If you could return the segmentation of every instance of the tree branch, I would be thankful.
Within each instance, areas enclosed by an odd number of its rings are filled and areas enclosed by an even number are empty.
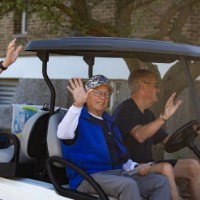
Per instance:
[[[141,1],[135,0],[116,0],[115,3],[116,7],[115,18],[115,29],[120,33],[121,37],[130,37],[131,34],[132,36],[131,21],[131,16],[133,11],[141,7],[149,4],[155,1],[156,0],[145,0]]]
[[[157,27],[160,30],[156,32],[145,37],[145,38],[149,38],[157,40],[163,39],[161,38],[165,37],[171,37],[172,40],[176,42],[183,42],[188,43],[188,41],[186,37],[181,34],[182,29],[189,16],[191,11],[195,4],[199,3],[199,1],[197,0],[190,0],[186,1],[180,1],[179,3],[175,3],[173,0],[169,7],[165,12],[160,21]]]
[[[170,38],[174,41],[177,42],[186,43],[190,43],[188,38],[182,34],[181,33],[184,26],[186,22],[192,11],[194,5],[198,3],[200,3],[195,0],[194,0],[187,1],[187,5],[186,3],[181,9],[180,7],[180,12],[178,14],[177,18],[175,19],[170,32],[169,33]]]

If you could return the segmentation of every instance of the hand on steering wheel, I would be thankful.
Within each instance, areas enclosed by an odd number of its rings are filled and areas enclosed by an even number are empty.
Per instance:
[[[168,140],[165,146],[165,148],[166,152],[171,153],[172,153],[190,145],[194,140],[198,134],[196,133],[199,133],[199,126],[197,121],[195,120],[193,120],[184,125],[175,132]]]

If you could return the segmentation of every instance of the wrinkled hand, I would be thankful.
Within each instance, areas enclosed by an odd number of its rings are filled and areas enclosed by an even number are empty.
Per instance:
[[[146,166],[142,168],[138,171],[138,174],[143,176],[148,174],[150,171],[151,166]]]
[[[7,50],[6,57],[2,64],[4,64],[2,65],[6,68],[14,62],[15,62],[19,54],[22,49],[22,45],[20,45],[15,49],[16,42],[16,38],[12,40],[9,44],[7,48]]]
[[[163,118],[167,120],[174,114],[182,102],[181,100],[178,100],[175,104],[174,99],[176,95],[175,91],[170,97],[167,102],[165,106],[165,109],[163,114]]]
[[[83,81],[79,78],[74,78],[69,80],[69,86],[67,86],[68,91],[73,95],[74,101],[74,106],[78,107],[82,107],[86,102],[88,97],[88,94],[93,90],[88,90],[86,93],[82,82]]]

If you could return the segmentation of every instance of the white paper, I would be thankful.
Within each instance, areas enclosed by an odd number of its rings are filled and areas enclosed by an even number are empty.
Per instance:
[[[130,175],[137,174],[140,170],[141,169],[148,166],[150,166],[155,162],[147,162],[149,163],[142,164],[135,168],[129,171],[123,171],[122,174],[126,174]]]

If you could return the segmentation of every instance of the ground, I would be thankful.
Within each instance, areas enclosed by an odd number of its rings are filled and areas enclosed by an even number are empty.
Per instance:
[[[191,196],[189,192],[189,188],[188,181],[184,179],[178,179],[180,180],[176,180],[178,187],[179,185],[180,190],[180,194],[182,198],[182,200],[191,200]]]

